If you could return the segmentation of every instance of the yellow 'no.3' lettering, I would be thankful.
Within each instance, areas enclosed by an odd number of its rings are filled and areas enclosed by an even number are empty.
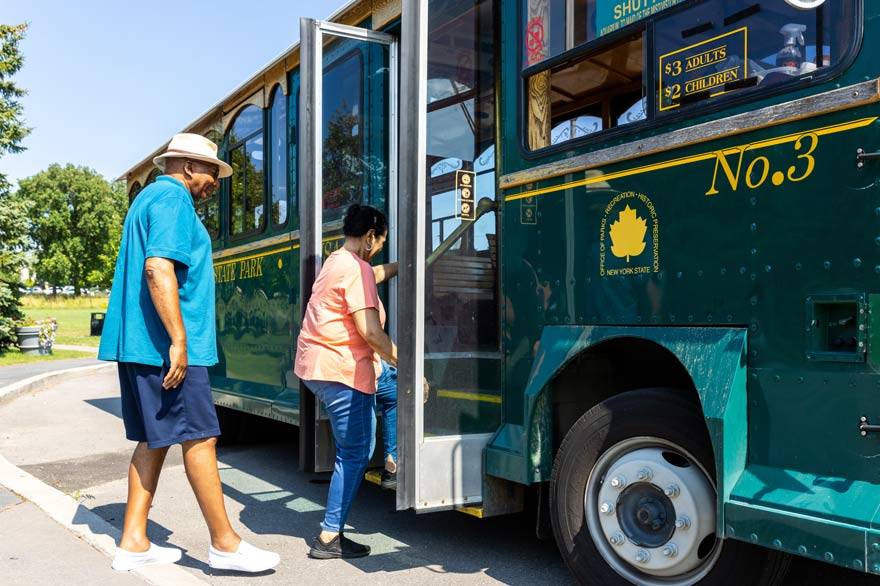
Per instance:
[[[774,186],[780,186],[787,180],[793,182],[800,182],[809,177],[815,169],[816,160],[813,154],[820,142],[817,133],[811,132],[799,136],[793,140],[797,163],[788,167],[785,173],[780,170],[772,171],[770,159],[762,155],[752,158],[745,168],[745,182],[748,188],[753,189],[760,187],[769,179]],[[729,186],[732,191],[737,191],[740,184],[741,175],[746,154],[755,151],[750,144],[725,151],[716,151],[715,156],[715,163],[711,184],[705,195],[710,196],[718,194],[718,177],[720,169]],[[732,157],[735,167],[731,163],[728,157]]]

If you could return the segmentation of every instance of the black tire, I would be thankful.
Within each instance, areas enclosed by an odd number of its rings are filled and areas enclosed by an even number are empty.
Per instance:
[[[633,582],[623,577],[606,561],[594,542],[586,522],[585,492],[590,474],[602,454],[616,444],[627,439],[644,436],[654,437],[674,443],[695,458],[714,482],[714,459],[708,434],[702,414],[694,404],[686,400],[682,391],[671,389],[645,389],[622,393],[598,404],[583,415],[567,433],[555,459],[550,485],[550,513],[555,540],[568,568],[580,583],[598,586],[621,586],[637,584],[663,583],[646,575],[644,581]],[[786,554],[727,539],[716,545],[722,549],[712,568],[698,583],[713,586],[775,586],[784,578],[790,559]]]

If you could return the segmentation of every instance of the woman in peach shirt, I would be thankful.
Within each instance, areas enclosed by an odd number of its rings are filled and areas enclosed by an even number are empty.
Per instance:
[[[397,364],[397,348],[384,331],[386,313],[377,291],[377,284],[397,274],[397,263],[372,267],[369,262],[383,249],[389,227],[383,213],[369,206],[354,204],[348,208],[343,222],[344,246],[326,259],[314,284],[298,340],[294,372],[324,405],[329,415],[336,448],[336,459],[329,489],[326,511],[320,535],[314,540],[309,556],[320,559],[360,557],[369,554],[369,547],[351,541],[342,534],[349,510],[370,459],[375,431],[374,396],[383,368],[395,368]]]

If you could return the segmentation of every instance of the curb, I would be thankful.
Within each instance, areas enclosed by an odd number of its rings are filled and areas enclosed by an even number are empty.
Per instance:
[[[23,394],[40,391],[57,382],[61,379],[65,379],[106,369],[116,368],[116,363],[106,363],[65,369],[44,373],[18,381],[0,389],[0,406]]]
[[[101,552],[112,558],[115,553],[116,543],[122,533],[118,529],[69,496],[39,480],[11,463],[0,454],[0,484],[38,507],[51,518],[73,534]],[[201,586],[209,583],[201,579],[179,566],[173,565],[147,566],[130,572],[155,586]]]

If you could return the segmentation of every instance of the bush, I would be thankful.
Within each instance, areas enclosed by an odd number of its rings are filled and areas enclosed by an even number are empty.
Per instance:
[[[15,290],[10,287],[7,283],[0,282],[0,352],[5,350],[17,342],[16,331],[17,324],[23,317]]]

